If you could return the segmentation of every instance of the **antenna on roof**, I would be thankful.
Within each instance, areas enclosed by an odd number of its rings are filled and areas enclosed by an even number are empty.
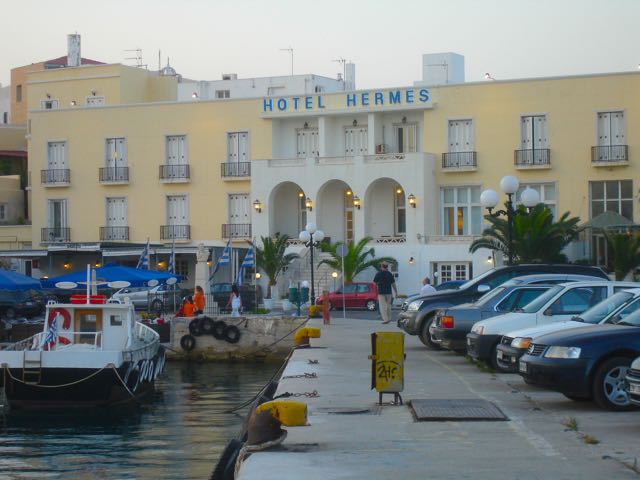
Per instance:
[[[287,48],[281,48],[280,51],[286,51],[290,53],[291,57],[291,76],[295,75],[294,74],[294,49],[290,46]]]
[[[125,61],[127,60],[131,60],[135,61],[135,66],[139,68],[147,68],[147,64],[143,64],[142,49],[138,47],[139,48],[133,49],[128,49],[123,51],[128,52],[134,52],[135,56],[131,57],[125,57]]]
[[[342,76],[342,80],[345,81],[344,79],[346,79],[346,65],[347,61],[345,58],[341,57],[338,58],[331,61],[334,62],[341,64],[342,66],[343,71]]]

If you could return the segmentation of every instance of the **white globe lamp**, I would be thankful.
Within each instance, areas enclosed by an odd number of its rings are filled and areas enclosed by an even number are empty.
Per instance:
[[[535,190],[529,187],[528,187],[521,193],[520,198],[521,202],[524,206],[528,208],[532,208],[536,206],[540,201],[540,197],[539,193]]]
[[[512,176],[506,176],[501,179],[500,183],[500,187],[503,192],[508,195],[515,194],[519,187],[519,181],[516,177]]]
[[[313,234],[315,233],[317,229],[317,225],[315,223],[311,222],[306,225],[305,230],[311,234]]]
[[[299,240],[304,243],[305,243],[309,242],[311,237],[310,233],[306,230],[304,230],[300,232],[299,236]]]
[[[313,235],[314,241],[319,242],[320,242],[324,239],[325,235],[323,231],[321,230],[316,230],[315,234]]]
[[[480,202],[483,208],[491,209],[495,207],[498,203],[499,200],[497,191],[491,189],[487,189],[482,192],[480,196]]]

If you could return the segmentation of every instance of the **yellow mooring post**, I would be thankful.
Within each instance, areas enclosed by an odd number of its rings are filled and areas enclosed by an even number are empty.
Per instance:
[[[371,388],[376,389],[379,393],[379,404],[382,405],[382,395],[386,393],[394,394],[394,399],[393,404],[402,406],[403,402],[400,393],[404,388],[404,362],[405,358],[404,349],[404,333],[400,332],[376,332],[371,334],[372,346],[372,354],[368,357],[372,360],[371,373],[372,383]]]

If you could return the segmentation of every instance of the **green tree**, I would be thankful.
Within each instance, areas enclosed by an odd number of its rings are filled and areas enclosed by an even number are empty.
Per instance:
[[[622,280],[637,267],[640,266],[640,236],[629,233],[608,233],[603,231],[605,237],[608,245],[611,250],[613,258],[613,265],[616,280]]]
[[[330,254],[332,258],[320,261],[317,266],[325,264],[338,271],[342,271],[342,259],[337,253],[337,249],[339,245],[347,245],[348,250],[344,258],[344,270],[343,274],[345,282],[352,282],[355,277],[361,272],[371,267],[377,268],[380,263],[384,262],[397,264],[397,261],[391,257],[376,257],[374,248],[367,248],[367,244],[373,239],[370,237],[365,237],[355,244],[351,243],[338,242],[331,244],[325,243],[321,243],[321,250]]]
[[[268,285],[266,298],[271,299],[272,287],[277,284],[277,279],[280,274],[291,262],[299,257],[296,253],[285,254],[289,237],[285,234],[278,233],[273,237],[261,237],[262,247],[254,246],[257,267],[263,271],[268,276]]]
[[[577,217],[569,217],[569,212],[565,212],[558,220],[554,222],[553,213],[543,204],[538,204],[527,214],[524,206],[519,206],[513,221],[513,233],[512,242],[515,263],[544,263],[567,262],[567,257],[561,252],[569,243],[577,238],[581,230],[578,225],[581,220]],[[508,256],[508,226],[506,217],[494,217],[486,214],[485,219],[491,225],[482,232],[482,237],[473,241],[469,249],[472,253],[482,248],[500,252]]]

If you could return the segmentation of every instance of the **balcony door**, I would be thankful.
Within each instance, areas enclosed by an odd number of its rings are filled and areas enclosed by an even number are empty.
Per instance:
[[[120,167],[127,167],[127,161],[125,149],[125,138],[108,138],[106,141],[106,154],[105,165],[106,167],[114,170]]]
[[[228,152],[227,155],[227,163],[241,163],[249,161],[249,157],[248,150],[249,152],[248,132],[232,132],[227,135]]]
[[[621,160],[625,159],[621,149],[613,147],[618,146],[625,145],[624,119],[624,115],[622,111],[615,111],[611,112],[599,112],[597,115],[597,122],[598,150],[598,161]]]
[[[251,224],[250,213],[250,203],[248,194],[229,194],[229,224]]]
[[[368,151],[368,129],[366,125],[361,127],[349,127],[345,128],[345,156],[356,156],[367,155]]]
[[[125,232],[128,225],[127,206],[127,201],[126,197],[112,197],[106,199],[106,212],[107,240],[127,240]]]
[[[55,200],[48,200],[48,220],[49,236],[48,241],[65,241],[67,236],[65,230],[67,227],[67,201],[64,199],[57,199]]]
[[[168,136],[166,139],[166,152],[167,156],[166,160],[168,165],[187,165],[186,146],[186,136]]]
[[[171,226],[184,225],[188,225],[188,210],[187,197],[183,195],[173,195],[171,196],[167,196],[167,224]]]
[[[449,143],[449,153],[471,152],[474,151],[473,126],[472,120],[469,119],[465,120],[450,120],[449,123],[448,139]]]
[[[66,153],[66,142],[48,142],[47,163],[47,170],[65,170],[69,167],[67,166]]]
[[[319,157],[319,133],[317,128],[305,128],[296,130],[297,158],[315,157]]]

